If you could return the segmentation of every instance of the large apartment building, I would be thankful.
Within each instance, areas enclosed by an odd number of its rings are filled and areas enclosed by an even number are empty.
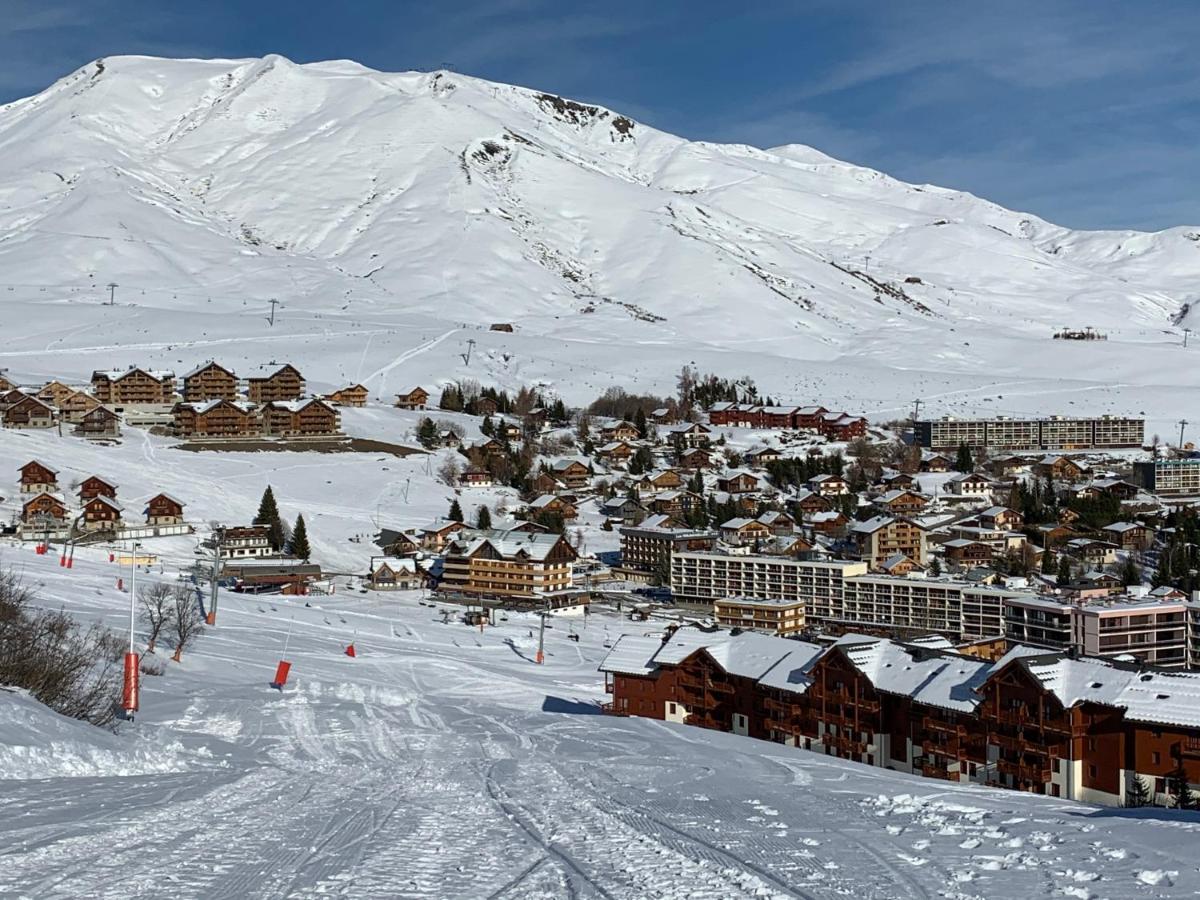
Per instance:
[[[985,784],[1109,806],[1124,806],[1136,776],[1157,806],[1169,804],[1169,776],[1181,766],[1190,785],[1200,784],[1200,677],[1111,660],[1074,658],[1069,655],[1019,646],[993,662],[924,646],[849,634],[830,646],[748,632],[710,631],[684,627],[663,639],[633,633],[619,638],[601,667],[612,701],[605,710],[616,715],[637,715],[755,737],[880,767],[955,782]]]
[[[757,631],[779,636],[786,636],[801,633],[805,626],[805,604],[800,600],[760,599],[736,597],[716,601],[714,605],[714,617],[720,625]]]
[[[126,370],[94,371],[91,379],[93,394],[99,403],[115,407],[119,413],[123,405],[163,405],[173,403],[175,396],[175,377],[173,372],[148,370],[134,367]]]
[[[1132,482],[1155,494],[1169,497],[1186,496],[1191,497],[1200,496],[1200,457],[1134,462]]]
[[[774,557],[709,553],[676,553],[671,560],[671,591],[676,602],[713,607],[730,599],[804,604],[805,625],[833,632],[860,629],[910,635],[939,633],[954,641],[971,641],[1003,635],[1005,598],[1024,596],[1019,592],[946,580],[869,574],[867,562],[835,560],[798,560]]]
[[[528,599],[569,589],[572,584],[572,563],[578,556],[564,537],[558,534],[509,530],[462,531],[446,548],[440,587],[443,591],[495,598]]]
[[[1005,636],[1009,642],[1053,650],[1066,650],[1085,656],[1136,661],[1142,664],[1181,669],[1189,664],[1189,605],[1182,599],[1175,600],[1145,599],[1121,597],[1078,603],[1063,602],[1055,599],[1029,596],[1006,597],[1004,612]]]
[[[1144,419],[1108,415],[1086,418],[1057,416],[1031,419],[1000,417],[988,419],[960,419],[953,417],[916,421],[914,431],[915,441],[919,446],[935,450],[953,450],[964,444],[970,447],[1017,451],[1048,450],[1076,450],[1140,448],[1144,441]]]
[[[714,531],[658,526],[645,524],[638,526],[620,528],[622,564],[625,568],[648,572],[657,572],[667,567],[673,554],[678,552],[711,550],[715,545],[718,536]]]

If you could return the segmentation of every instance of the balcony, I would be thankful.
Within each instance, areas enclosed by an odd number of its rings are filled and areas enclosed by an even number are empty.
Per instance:
[[[1017,783],[1024,783],[1043,784],[1050,781],[1052,776],[1052,769],[1048,766],[1016,763],[1004,760],[1000,760],[997,764],[997,770],[1000,774],[1012,776]]]
[[[840,754],[844,754],[849,757],[857,758],[869,752],[869,745],[861,740],[825,735],[823,739],[824,744]]]
[[[930,716],[926,716],[921,719],[921,725],[922,729],[928,732],[952,734],[958,737],[962,737],[966,736],[966,727],[960,724],[953,724]]]
[[[1192,736],[1190,735],[1185,737],[1179,745],[1179,750],[1182,755],[1194,757],[1200,756],[1200,736]]]
[[[630,715],[627,710],[623,708],[618,708],[615,703],[606,703],[601,705],[602,714],[607,715],[626,717]]]
[[[951,773],[945,767],[934,764],[925,763],[920,768],[921,774],[925,777],[953,781],[958,781],[958,773]]]

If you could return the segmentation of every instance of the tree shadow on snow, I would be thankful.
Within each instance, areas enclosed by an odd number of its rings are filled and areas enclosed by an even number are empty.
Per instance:
[[[547,695],[543,702],[542,711],[547,712],[574,715],[598,715],[602,713],[600,707],[594,703],[574,701]]]

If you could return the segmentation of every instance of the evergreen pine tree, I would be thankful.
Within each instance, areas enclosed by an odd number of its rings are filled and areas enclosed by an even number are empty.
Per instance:
[[[636,411],[634,421],[636,427],[640,438],[645,439],[648,434],[648,427],[646,415],[643,409],[639,406]]]
[[[1057,563],[1056,554],[1052,551],[1047,549],[1043,551],[1041,570],[1043,574],[1048,575],[1055,574]]]
[[[931,557],[929,564],[929,575],[938,576],[942,574],[942,568],[940,560],[936,557]]]
[[[419,424],[417,434],[418,440],[425,448],[431,448],[436,441],[437,435],[437,429],[432,419],[428,417],[424,417]]]
[[[464,516],[460,505],[457,499],[453,499],[450,505],[448,516],[449,520],[459,522],[464,522]]]
[[[480,426],[480,430],[483,435],[490,437],[494,435],[494,425],[490,416],[485,416]]]
[[[1140,568],[1131,553],[1125,557],[1120,569],[1120,576],[1122,585],[1126,587],[1141,584],[1142,578],[1142,573]]]
[[[973,457],[969,446],[962,442],[958,448],[954,467],[958,472],[967,473],[973,471],[974,465]]]
[[[273,551],[279,552],[284,547],[284,530],[272,488],[268,485],[263,494],[258,511],[253,521],[254,525],[266,525],[269,530],[268,540]]]
[[[289,552],[291,556],[306,562],[310,559],[311,554],[306,525],[303,514],[299,514],[294,525],[289,543]]]
[[[1126,792],[1125,803],[1125,807],[1136,808],[1148,806],[1152,804],[1152,799],[1149,788],[1144,780],[1139,776],[1135,774]]]
[[[1061,585],[1070,583],[1072,570],[1071,562],[1068,556],[1062,555],[1059,559],[1056,572],[1057,583]]]
[[[1172,807],[1178,809],[1193,809],[1196,804],[1194,795],[1190,787],[1186,770],[1180,765],[1168,775],[1166,781],[1167,790],[1172,799]]]
[[[477,509],[476,524],[477,528],[483,530],[490,529],[492,526],[491,514],[489,509],[486,505],[482,505]]]

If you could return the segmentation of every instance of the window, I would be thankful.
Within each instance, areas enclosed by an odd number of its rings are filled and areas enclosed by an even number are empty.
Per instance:
[[[1087,749],[1090,751],[1095,751],[1097,748],[1097,740],[1093,737],[1089,737],[1087,740]]]
[[[1151,754],[1151,761],[1153,765],[1159,765],[1161,761],[1161,755],[1159,751],[1153,751]]]
[[[677,710],[676,703],[672,702],[669,705],[669,711],[672,715],[676,714]]]

